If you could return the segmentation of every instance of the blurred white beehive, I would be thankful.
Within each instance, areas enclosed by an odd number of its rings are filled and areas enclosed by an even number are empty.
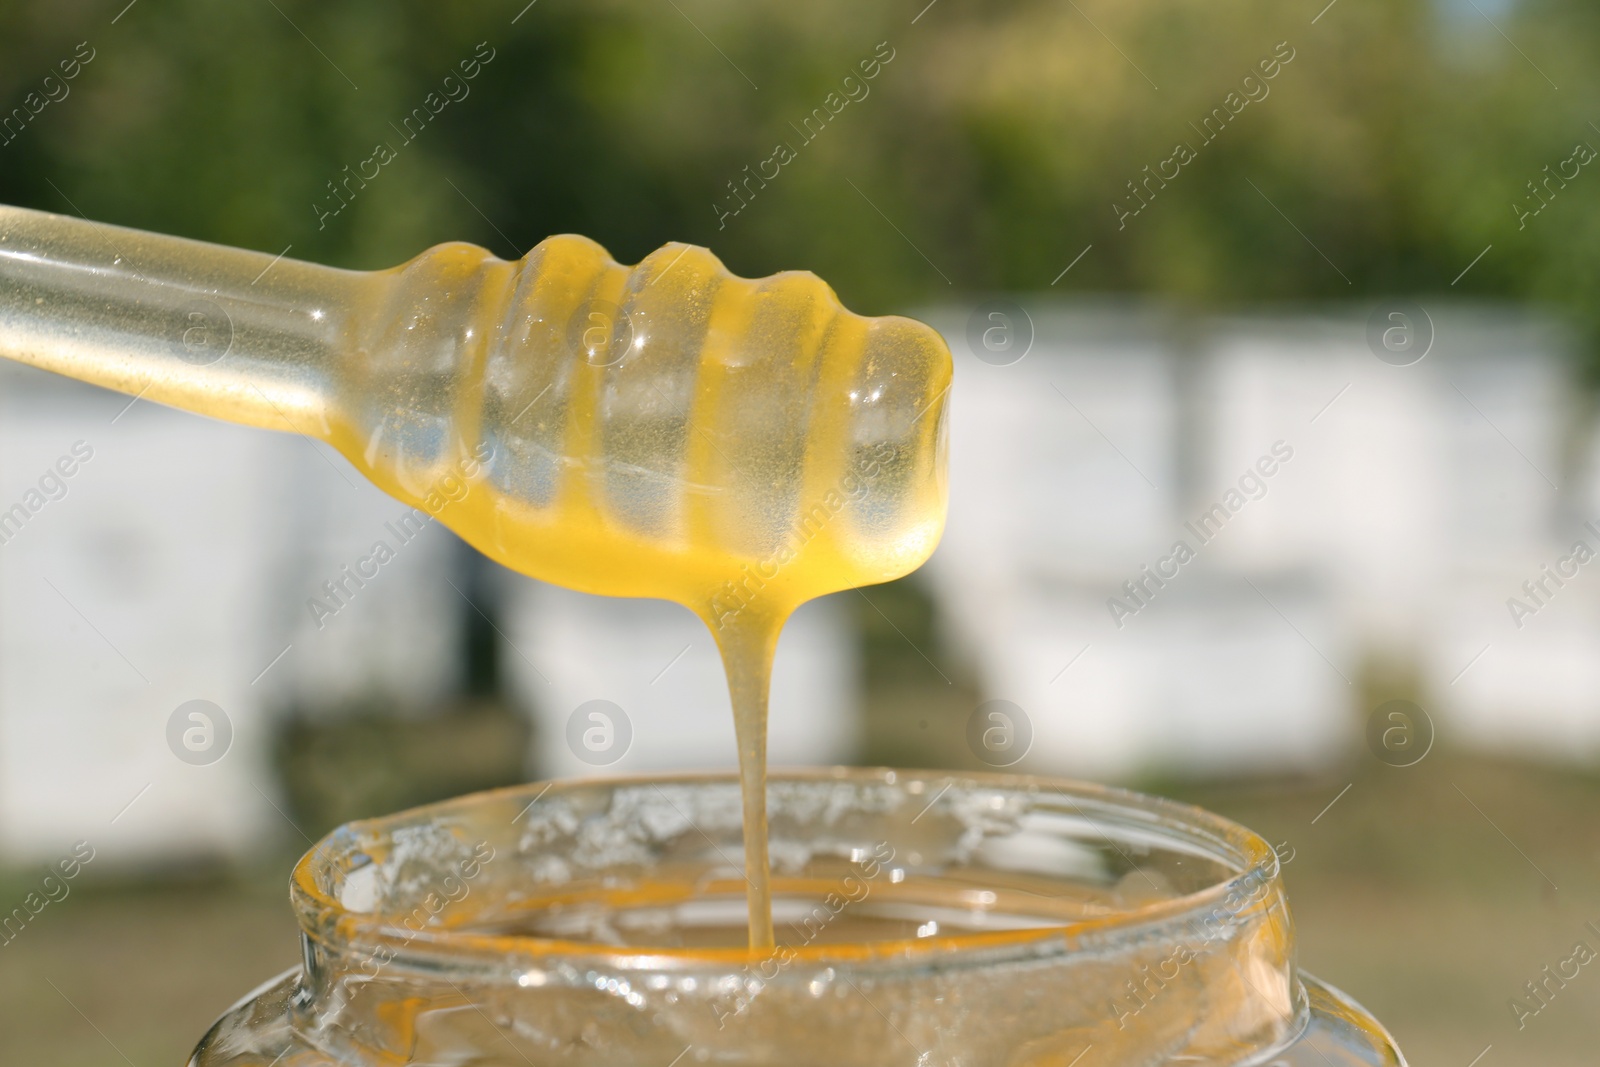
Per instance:
[[[669,602],[592,596],[518,578],[506,597],[506,632],[515,650],[504,659],[517,693],[536,713],[533,765],[542,776],[682,769],[727,769],[737,762],[730,698],[716,647],[704,624],[686,609]],[[768,754],[773,765],[828,764],[849,759],[855,748],[859,712],[855,629],[851,614],[836,596],[802,605],[784,629],[774,664]],[[569,726],[576,712],[580,725]]]
[[[0,529],[0,852],[9,861],[51,857],[76,840],[86,839],[113,862],[148,862],[190,854],[245,853],[272,836],[301,840],[284,811],[269,761],[269,715],[292,704],[312,713],[362,700],[412,710],[451,691],[458,679],[462,600],[449,583],[455,539],[367,483],[336,454],[297,435],[267,433],[208,420],[10,365],[0,368],[0,498],[11,511]],[[217,704],[233,731],[226,752],[214,763],[196,765],[178,760],[168,743],[167,720],[180,705],[197,698]],[[358,584],[349,575],[382,539],[394,548],[393,558]],[[332,615],[312,611],[312,601],[333,606]]]
[[[1215,773],[1318,765],[1337,756],[1346,731],[1346,644],[1319,582],[1303,566],[1238,559],[1216,547],[1234,536],[1243,511],[1220,530],[1184,526],[1232,486],[1240,472],[1217,460],[1216,423],[1201,394],[1209,365],[1188,334],[1145,312],[1057,309],[1034,313],[1035,342],[1025,359],[1004,367],[980,361],[968,348],[964,321],[935,316],[956,354],[956,383],[952,392],[951,517],[946,539],[929,567],[954,644],[975,663],[985,696],[1012,700],[1029,716],[1035,736],[1030,766],[1090,775],[1121,775],[1156,767]],[[1160,567],[1180,540],[1195,554],[1161,582],[1145,577],[1145,567]],[[1277,440],[1268,435],[1237,461],[1244,471]],[[1142,582],[1143,600],[1129,596],[1126,582]],[[1111,609],[1113,599],[1138,611],[1125,615]],[[1320,649],[1306,645],[1304,633],[1314,633]]]
[[[270,794],[259,693],[251,684],[271,657],[264,575],[281,540],[272,479],[286,440],[192,417],[29,370],[0,367],[0,497],[6,508],[47,500],[24,520],[14,511],[0,552],[0,843],[8,860],[53,858],[81,838],[113,862],[149,856],[247,850],[277,818],[258,788]],[[166,743],[167,720],[180,703],[208,699],[224,709],[234,731],[230,749],[220,762],[200,767],[178,761]],[[40,481],[70,455],[80,460],[54,500]]]

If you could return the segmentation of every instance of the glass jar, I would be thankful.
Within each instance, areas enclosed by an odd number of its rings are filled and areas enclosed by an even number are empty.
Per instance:
[[[1043,778],[839,768],[774,774],[769,788],[777,950],[753,955],[746,946],[739,790],[732,776],[651,777],[538,784],[481,794],[336,829],[297,864],[290,891],[303,933],[304,965],[264,985],[225,1014],[199,1044],[190,1067],[318,1067],[415,1064],[508,1067],[687,1067],[695,1064],[854,1067],[1119,1067],[1178,1064],[1338,1067],[1405,1063],[1385,1029],[1345,995],[1298,971],[1276,853],[1255,833],[1199,809],[1135,793]]]

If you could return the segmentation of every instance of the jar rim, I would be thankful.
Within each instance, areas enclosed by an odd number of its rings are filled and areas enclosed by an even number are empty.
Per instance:
[[[1118,850],[1117,836],[1099,827],[1087,812],[1160,835],[1163,844],[1181,846],[1230,870],[1225,878],[1193,891],[1101,915],[1013,930],[968,932],[851,943],[814,943],[785,949],[792,962],[823,965],[952,956],[1060,942],[1068,946],[1103,937],[1132,939],[1215,913],[1216,906],[1248,888],[1251,896],[1279,880],[1278,853],[1255,831],[1199,807],[1119,787],[1040,775],[869,767],[774,768],[767,784],[842,782],[903,788],[909,795],[934,795],[958,785],[1063,801]],[[344,823],[312,846],[296,864],[291,877],[291,899],[305,937],[329,947],[384,945],[394,950],[391,958],[471,959],[592,960],[620,969],[659,970],[688,966],[748,963],[757,954],[744,947],[621,946],[524,934],[497,934],[426,928],[420,932],[400,926],[396,915],[352,910],[320,883],[319,875],[332,870],[336,857],[361,835],[384,837],[392,827],[497,801],[522,800],[529,807],[571,791],[669,785],[738,786],[736,773],[686,771],[575,778],[523,784],[470,794],[371,819]]]

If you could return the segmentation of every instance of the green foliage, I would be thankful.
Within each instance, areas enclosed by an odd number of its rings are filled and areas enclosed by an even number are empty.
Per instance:
[[[491,700],[457,704],[440,714],[407,716],[393,707],[370,705],[322,711],[319,715],[291,713],[276,731],[273,759],[296,829],[314,840],[344,822],[380,815],[473,792],[521,783],[530,739],[527,720],[505,705]],[[300,840],[290,840],[290,848],[301,848]]]
[[[115,1],[0,8],[0,102],[15,107],[85,38],[97,51],[64,100],[50,105],[0,154],[0,200],[109,220],[363,268],[391,265],[438,241],[465,236],[509,257],[555,231],[586,232],[629,261],[672,238],[709,245],[742,274],[812,268],[865,312],[989,290],[1044,290],[1087,244],[1095,247],[1054,290],[1140,291],[1208,308],[1257,301],[1444,292],[1553,303],[1590,326],[1600,230],[1600,175],[1586,168],[1521,228],[1513,205],[1581,140],[1597,146],[1600,16],[1577,0],[1529,0],[1487,7],[1495,25],[1464,0],[1337,1],[1199,0],[941,0],[929,9],[823,0],[809,5],[700,0],[641,5],[602,0],[491,4],[284,0],[231,4],[176,0],[123,7]],[[485,40],[496,58],[349,206],[320,229],[314,204]],[[1196,128],[1282,41],[1295,56],[1210,144]],[[808,143],[795,130],[883,41],[895,57]],[[1181,142],[1197,153],[1137,216],[1120,220],[1116,204]],[[784,142],[797,154],[732,217],[729,182],[743,182]],[[1452,288],[1459,273],[1489,244],[1495,247]]]

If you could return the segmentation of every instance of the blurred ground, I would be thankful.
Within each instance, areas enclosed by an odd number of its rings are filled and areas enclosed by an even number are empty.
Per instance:
[[[4,949],[6,966],[0,968],[0,1032],[5,1035],[6,1063],[34,1067],[71,1067],[123,1063],[144,1067],[178,1067],[214,1018],[256,985],[299,962],[299,948],[287,898],[288,858],[269,867],[228,878],[187,884],[80,888],[60,904],[54,904]]]
[[[1537,766],[1439,751],[1412,768],[1390,768],[1372,760],[1346,777],[1327,781],[1174,789],[1169,792],[1233,818],[1294,850],[1285,874],[1305,968],[1362,1000],[1391,1030],[1413,1064],[1467,1064],[1492,1044],[1483,1064],[1557,1067],[1595,1063],[1594,1022],[1600,1015],[1600,977],[1583,970],[1519,1031],[1509,1001],[1544,968],[1568,957],[1579,939],[1600,948],[1585,922],[1600,921],[1600,884],[1594,865],[1600,833],[1590,816],[1600,798],[1600,778]],[[1318,819],[1319,812],[1349,784],[1351,788]]]
[[[1600,879],[1594,874],[1600,831],[1591,816],[1600,800],[1600,778],[1520,763],[1436,751],[1414,768],[1362,765],[1330,780],[1156,787],[1239,820],[1294,851],[1285,872],[1298,926],[1302,966],[1359,998],[1392,1029],[1413,1064],[1468,1064],[1488,1045],[1493,1067],[1574,1067],[1594,1063],[1594,1019],[1600,1016],[1600,976],[1585,969],[1519,1032],[1507,1001],[1583,939],[1600,948],[1582,925],[1600,919]],[[101,1064],[177,1065],[214,1017],[257,984],[298,962],[297,943],[286,894],[288,856],[228,877],[164,886],[87,887],[55,906],[6,949],[0,976],[0,1033],[6,1034],[7,1062],[35,1067],[88,1067]]]

